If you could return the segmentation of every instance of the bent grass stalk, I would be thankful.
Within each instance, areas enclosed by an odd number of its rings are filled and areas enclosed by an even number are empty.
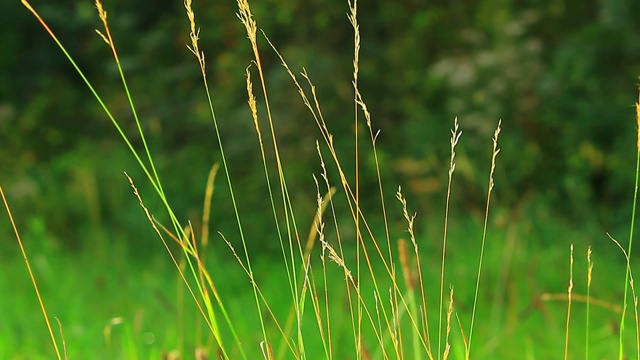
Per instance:
[[[622,314],[622,307],[618,305],[612,303],[601,299],[590,297],[581,294],[573,293],[572,296],[572,302],[579,302],[596,306],[609,311],[616,314]],[[568,301],[567,293],[544,293],[540,295],[539,300],[543,302],[548,302],[553,301],[564,302]]]
[[[61,321],[56,317],[55,318],[58,325],[60,333],[60,336],[62,343],[64,358],[66,360],[68,360],[69,359],[67,349],[66,342]]]
[[[628,286],[629,286],[631,291],[631,295],[633,299],[633,303],[635,324],[636,336],[635,335],[637,358],[640,359],[640,320],[638,312],[638,297],[635,290],[632,267],[631,269],[630,264],[630,260],[628,252],[624,248],[620,243],[620,242],[607,233],[607,236],[616,244],[623,254],[627,263],[627,267],[626,270],[628,274],[629,280]],[[625,307],[623,306],[620,313],[625,317]]]

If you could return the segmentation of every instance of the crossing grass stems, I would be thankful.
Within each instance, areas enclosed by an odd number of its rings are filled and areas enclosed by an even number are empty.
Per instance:
[[[258,31],[258,25],[247,0],[237,0],[238,19],[244,25],[253,55],[246,70],[246,88],[249,108],[258,142],[273,220],[274,232],[278,239],[291,303],[287,317],[278,317],[256,277],[234,184],[229,174],[234,164],[227,161],[225,142],[221,134],[207,75],[205,54],[199,45],[199,30],[191,0],[184,1],[191,44],[187,45],[198,65],[222,161],[212,167],[207,182],[201,230],[180,222],[166,195],[128,86],[104,8],[99,0],[94,3],[104,29],[96,31],[111,50],[144,148],[141,154],[132,146],[130,138],[58,38],[28,1],[22,0],[23,5],[35,16],[74,67],[111,121],[143,171],[162,203],[171,223],[166,226],[157,221],[140,196],[133,179],[127,175],[134,193],[150,223],[167,250],[215,345],[195,349],[196,358],[250,358],[250,348],[258,347],[264,359],[317,358],[321,352],[329,360],[349,353],[357,359],[448,359],[456,347],[463,350],[457,355],[466,359],[472,358],[476,313],[484,310],[478,301],[482,288],[482,272],[495,170],[500,150],[498,144],[501,122],[497,126],[492,141],[483,228],[477,268],[470,323],[465,325],[456,312],[455,290],[446,277],[450,198],[455,185],[453,178],[456,167],[456,147],[462,135],[457,119],[454,120],[450,141],[450,157],[444,216],[438,305],[429,303],[427,294],[435,289],[425,286],[424,262],[414,228],[415,217],[400,187],[396,193],[407,228],[408,239],[391,239],[376,142],[378,131],[358,86],[359,72],[360,35],[357,0],[348,1],[348,21],[352,24],[354,45],[353,62],[354,149],[355,168],[346,168],[336,147],[330,125],[325,120],[312,78],[304,69],[296,75],[267,35]],[[313,215],[296,213],[284,170],[288,161],[281,155],[261,57],[261,45],[276,54],[318,129],[316,146],[321,173],[313,176],[316,187],[317,212]],[[211,200],[219,169],[227,184],[239,233],[239,243],[219,234],[237,260],[238,267],[249,279],[261,340],[257,344],[244,342],[227,307],[228,301],[218,292],[212,271],[217,266],[205,256],[208,247]],[[371,154],[375,162],[380,214],[366,214],[360,205],[360,160],[363,153]],[[56,336],[4,193],[0,186],[0,191],[39,301],[57,359],[68,358],[61,323]],[[629,284],[632,294],[636,333],[638,329],[637,297],[633,285],[630,258],[640,162],[640,136],[638,142],[638,160],[629,243],[626,250],[619,245],[627,259],[624,302],[620,324],[620,360],[625,352],[623,344]],[[569,340],[573,287],[573,245],[571,246],[569,284],[566,298],[567,308],[564,359],[570,358]],[[346,294],[349,321],[339,323],[347,329],[334,326],[341,307],[331,297]],[[297,217],[313,217],[312,225],[305,239]],[[345,242],[356,241],[355,261],[348,260]],[[372,228],[369,219],[379,216],[385,226],[379,234]],[[587,291],[586,353],[588,358],[589,333],[588,329],[590,296]],[[588,257],[588,289],[590,289],[593,265],[589,248]],[[344,274],[341,279],[332,278],[330,267],[336,267]],[[320,265],[312,261],[312,250],[320,248]],[[253,84],[257,84],[264,111],[260,111]],[[175,255],[169,248],[176,243],[183,253]],[[336,208],[346,205],[348,216],[341,216]],[[459,332],[458,343],[452,343],[453,327]],[[365,123],[366,135],[358,134],[361,121]],[[355,235],[347,235],[344,230],[348,226],[355,228]],[[305,322],[313,322],[316,330],[310,333]],[[346,343],[351,343],[349,351],[337,350]],[[310,349],[310,342],[320,344],[321,349]],[[636,107],[638,123],[640,127],[640,102]],[[332,239],[327,236],[327,226],[332,226]],[[164,358],[177,358],[179,354],[167,353]],[[366,150],[360,138],[367,138]]]

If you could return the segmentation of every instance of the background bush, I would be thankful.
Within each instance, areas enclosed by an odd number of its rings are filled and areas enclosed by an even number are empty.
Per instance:
[[[631,0],[579,1],[516,1],[500,0],[464,1],[376,1],[360,1],[359,14],[363,42],[360,65],[360,88],[381,133],[379,144],[385,179],[403,185],[421,213],[432,214],[441,208],[449,148],[446,140],[454,117],[458,116],[465,139],[458,148],[459,190],[452,201],[473,213],[482,207],[486,182],[487,142],[499,118],[504,120],[497,206],[524,210],[534,217],[543,212],[577,224],[592,217],[606,230],[626,224],[631,186],[635,140],[633,108],[640,65],[640,26],[634,16],[640,12],[640,2]],[[0,77],[0,180],[5,183],[17,213],[33,213],[19,220],[43,222],[59,244],[75,249],[86,245],[81,227],[97,224],[122,234],[150,234],[121,172],[136,171],[115,132],[77,75],[42,29],[18,2],[3,2],[0,12],[6,18],[0,21]],[[151,7],[144,3],[116,0],[105,3],[135,99],[163,172],[182,175],[165,177],[175,211],[195,214],[199,211],[208,167],[219,158],[196,67],[185,48],[188,38],[181,1],[163,1]],[[346,17],[345,4],[320,1],[256,1],[251,5],[260,25],[296,70],[304,66],[316,83],[323,110],[334,133],[352,132],[351,85],[352,32]],[[231,161],[240,165],[232,169],[238,187],[250,193],[262,193],[261,169],[247,109],[243,77],[250,51],[233,2],[196,3],[217,112],[224,118],[222,129]],[[313,213],[315,198],[310,173],[318,173],[314,125],[274,55],[263,60],[270,75],[268,81],[283,152],[289,163],[289,180],[299,206]],[[41,12],[122,120],[131,118],[107,47],[92,30],[99,24],[91,1],[64,1],[40,5]],[[375,182],[366,182],[374,168],[364,161],[363,193],[375,191]],[[337,146],[344,151],[343,161],[351,158],[352,138],[346,135]],[[226,207],[223,202],[213,211],[224,230]],[[256,217],[251,228],[259,235],[263,219]],[[241,206],[254,206],[246,199]]]

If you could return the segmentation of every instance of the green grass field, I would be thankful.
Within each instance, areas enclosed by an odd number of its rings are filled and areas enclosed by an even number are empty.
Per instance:
[[[156,256],[138,264],[122,249],[110,247],[99,253],[68,254],[65,250],[45,249],[36,237],[24,238],[49,315],[61,320],[69,358],[159,358],[161,353],[179,349],[189,359],[196,346],[202,346],[212,355],[216,347],[197,310],[167,257]],[[569,248],[564,246],[538,246],[543,237],[582,239],[595,237],[590,232],[559,225],[536,229],[529,221],[518,221],[505,226],[494,225],[487,250],[476,324],[476,345],[474,358],[524,358],[541,359],[562,357],[565,339],[566,295],[569,273]],[[577,296],[587,292],[586,248],[574,248],[574,300],[570,329],[570,358],[585,358],[585,335],[589,332],[590,358],[612,358],[618,351],[618,325],[623,288],[619,279],[624,278],[624,264],[607,249],[604,255],[593,253],[594,272],[591,291],[590,324],[586,326],[586,303]],[[2,298],[2,308],[13,310],[4,319],[0,356],[10,359],[50,358],[55,356],[37,300],[21,257],[16,253],[2,261],[5,274],[0,285],[4,294],[13,294]],[[260,357],[260,330],[250,285],[246,275],[234,259],[225,255],[208,263],[218,290],[226,301],[233,324],[240,336],[248,358]],[[456,314],[462,324],[469,324],[469,311],[473,303],[473,278],[477,269],[478,235],[482,228],[481,222],[462,215],[466,219],[452,223],[451,248],[446,279],[455,287]],[[278,319],[286,319],[291,305],[284,266],[275,260],[256,256],[254,266],[258,282]],[[335,358],[356,358],[354,346],[348,342],[350,324],[345,287],[335,286],[330,295]],[[437,242],[430,244],[426,236],[420,240],[426,250],[421,254],[428,304],[438,306],[439,260]],[[309,355],[322,348],[312,317],[303,326]],[[452,358],[464,358],[464,349],[456,321],[452,331]],[[327,269],[330,281],[341,282],[344,276],[337,266],[330,264]],[[266,320],[266,331],[277,340],[281,336],[273,321]],[[363,282],[362,287],[369,303],[373,294],[370,282]],[[229,358],[241,358],[236,350],[229,350]],[[381,287],[387,290],[391,285],[386,278]],[[294,358],[289,352],[284,358]],[[313,267],[320,269],[318,260]]]
[[[171,177],[185,176],[159,167],[137,114],[102,5],[95,3],[104,26],[99,33],[112,51],[138,128],[122,126],[63,45],[58,43],[119,132],[136,165],[121,182],[131,189],[131,203],[140,203],[139,213],[120,215],[137,219],[147,231],[132,235],[96,224],[80,229],[91,244],[75,252],[57,245],[37,213],[10,213],[17,224],[10,251],[0,255],[0,305],[5,314],[0,321],[0,359],[160,359],[322,359],[577,359],[640,358],[637,306],[624,252],[631,248],[633,214],[624,229],[601,229],[595,217],[578,224],[552,218],[544,198],[527,197],[516,210],[500,205],[500,180],[495,169],[500,167],[500,137],[509,137],[508,125],[497,121],[493,138],[486,138],[486,193],[482,208],[470,211],[452,206],[451,196],[457,196],[456,146],[466,138],[456,119],[451,121],[451,133],[442,133],[442,142],[451,144],[448,174],[443,174],[443,199],[438,214],[414,214],[412,202],[397,185],[384,180],[376,146],[378,132],[358,87],[360,38],[356,3],[348,3],[349,19],[354,30],[353,110],[355,131],[350,152],[336,148],[331,125],[324,117],[313,86],[315,74],[288,68],[286,60],[259,30],[247,1],[239,0],[237,16],[246,29],[253,52],[246,75],[248,106],[259,146],[253,150],[262,159],[265,191],[256,194],[238,185],[232,171],[244,165],[226,161],[225,151],[233,139],[221,137],[214,104],[220,100],[210,93],[204,55],[198,44],[198,29],[190,1],[185,2],[194,65],[200,69],[222,161],[213,166],[208,179],[202,178],[202,212],[197,214],[175,214],[172,204],[181,200],[164,188]],[[265,48],[282,61],[287,75],[317,126],[317,172],[307,176],[315,184],[315,207],[310,212],[296,202],[296,193],[288,186],[287,156],[282,155],[261,61]],[[373,169],[375,189],[361,190],[363,162]],[[30,5],[24,2],[57,43],[56,36]],[[225,213],[234,223],[218,224],[214,214]],[[81,179],[98,179],[97,170],[88,170]],[[134,246],[141,237],[156,239],[143,246]],[[635,197],[624,206],[635,209]],[[604,231],[617,238],[620,248]],[[27,265],[36,277],[32,283]],[[132,137],[142,139],[134,147]]]

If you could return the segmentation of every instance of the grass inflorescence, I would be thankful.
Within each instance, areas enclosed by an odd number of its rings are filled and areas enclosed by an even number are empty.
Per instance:
[[[181,294],[186,289],[199,315],[198,332],[177,323],[180,338],[189,337],[189,346],[180,341],[177,352],[165,352],[164,358],[176,358],[191,351],[197,358],[248,359],[317,359],[417,359],[490,358],[494,349],[511,338],[525,320],[530,308],[552,318],[559,315],[548,310],[546,303],[560,299],[567,305],[563,330],[564,358],[572,358],[573,315],[579,303],[586,303],[584,354],[589,359],[594,307],[616,309],[613,304],[591,297],[593,261],[590,247],[588,253],[586,297],[575,292],[573,272],[574,257],[571,245],[567,294],[537,294],[524,312],[502,307],[499,299],[489,300],[486,258],[505,248],[506,266],[488,269],[501,274],[494,295],[517,291],[518,282],[508,282],[514,241],[502,243],[492,239],[490,231],[492,198],[500,149],[497,141],[503,125],[499,120],[487,151],[489,168],[485,204],[477,253],[472,253],[477,268],[462,273],[475,280],[470,290],[454,286],[459,269],[451,264],[451,196],[455,192],[456,148],[463,133],[456,118],[451,130],[448,178],[443,213],[442,240],[437,246],[438,256],[427,255],[427,247],[415,230],[416,214],[399,186],[396,195],[407,236],[394,238],[391,222],[377,146],[379,132],[359,86],[360,35],[357,0],[349,1],[347,18],[353,28],[353,168],[336,147],[335,134],[323,114],[313,77],[307,70],[294,71],[268,37],[259,28],[248,0],[237,0],[238,18],[246,30],[253,57],[248,59],[245,76],[248,105],[257,140],[271,214],[273,235],[279,243],[280,259],[267,267],[280,277],[275,284],[266,285],[258,274],[266,266],[257,264],[252,243],[245,235],[246,221],[236,197],[244,195],[236,187],[230,172],[235,165],[226,157],[227,142],[220,129],[214,105],[217,100],[211,93],[204,52],[199,43],[199,32],[191,0],[185,1],[190,43],[186,46],[196,59],[222,163],[213,165],[208,175],[200,228],[179,220],[166,193],[133,100],[102,2],[95,3],[103,29],[97,32],[111,50],[144,149],[142,154],[133,146],[125,130],[60,41],[28,1],[22,0],[59,46],[109,117],[162,203],[171,224],[162,224],[146,204],[135,183],[141,180],[127,176],[137,201],[174,265],[180,280],[178,304],[186,302]],[[316,148],[320,173],[310,175],[316,187],[316,212],[308,214],[298,212],[286,177],[288,160],[281,152],[261,54],[264,48],[276,55],[317,128]],[[210,235],[212,199],[217,178],[224,177],[239,236]],[[637,299],[634,286],[630,259],[636,199],[635,195],[628,248],[624,251],[626,262],[623,305],[620,311],[618,352],[621,359],[626,352],[627,286],[631,291],[638,334]],[[57,357],[68,358],[66,348],[75,346],[65,341],[60,323],[60,341],[55,334],[17,229],[15,233],[31,276]],[[366,196],[378,200],[377,210],[362,207],[361,172],[363,153],[374,160],[377,192]],[[219,290],[222,272],[244,273],[249,297],[240,303]],[[208,246],[214,236],[223,240],[236,263],[232,270],[224,268]],[[131,327],[126,326],[122,352],[128,358],[138,358]],[[124,321],[115,317],[104,330],[108,349],[112,346],[112,331]],[[534,358],[539,352],[535,349],[522,349],[519,356]],[[244,324],[241,313],[251,313],[252,323]],[[507,313],[503,328],[494,321],[503,319],[503,312]],[[640,165],[640,136],[637,159]],[[302,224],[311,219],[308,230]],[[522,272],[515,276],[533,276]],[[640,340],[634,343],[640,352]],[[640,125],[640,104],[637,117]]]

